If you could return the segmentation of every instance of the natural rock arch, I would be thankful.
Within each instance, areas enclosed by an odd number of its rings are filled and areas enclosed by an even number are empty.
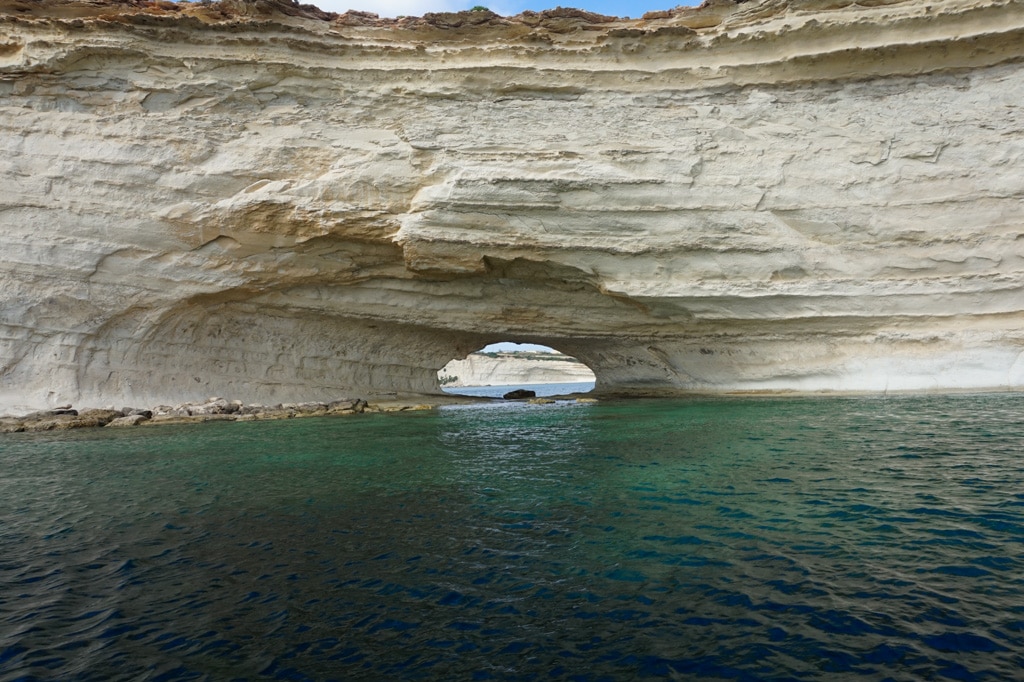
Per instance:
[[[464,358],[451,360],[438,372],[439,384],[449,392],[459,394],[461,388],[492,386],[502,386],[506,387],[541,384],[578,384],[597,381],[593,371],[575,358],[566,355],[554,348],[541,344],[527,344],[521,347],[514,341],[487,345]]]

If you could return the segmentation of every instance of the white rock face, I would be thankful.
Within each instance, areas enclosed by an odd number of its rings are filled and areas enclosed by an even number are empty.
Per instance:
[[[435,372],[449,361],[497,340],[542,343],[579,358],[595,371],[599,390],[662,392],[1020,389],[1024,384],[1024,8],[1022,0],[753,0],[664,13],[661,18],[612,22],[567,12],[507,20],[477,13],[387,23],[348,15],[326,18],[267,0],[175,9],[0,0],[0,410],[32,409],[63,403],[153,405],[220,395],[259,403],[439,391]]]
[[[521,355],[492,357],[487,355],[474,353],[464,359],[451,361],[439,372],[442,380],[446,377],[454,380],[444,384],[448,388],[472,386],[507,386],[527,384],[595,382],[595,375],[587,366],[573,358],[549,354],[541,355]]]

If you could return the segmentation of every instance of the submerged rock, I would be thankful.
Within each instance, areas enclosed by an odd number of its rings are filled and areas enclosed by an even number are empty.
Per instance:
[[[535,391],[526,389],[517,389],[512,391],[508,392],[503,395],[503,398],[507,400],[533,398],[537,395]]]

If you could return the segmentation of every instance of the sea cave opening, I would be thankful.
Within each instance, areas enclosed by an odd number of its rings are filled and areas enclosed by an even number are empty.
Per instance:
[[[443,391],[449,394],[500,398],[513,391],[531,391],[537,397],[586,393],[594,389],[596,378],[594,373],[586,364],[549,346],[530,343],[500,342],[487,345],[469,354],[466,358],[452,360],[438,371],[438,380]]]

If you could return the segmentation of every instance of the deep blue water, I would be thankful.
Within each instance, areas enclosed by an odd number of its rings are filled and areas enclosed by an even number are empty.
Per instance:
[[[0,680],[476,680],[793,679],[1020,680],[1024,655],[1024,395],[932,397],[665,401],[556,405],[500,404],[385,415],[6,435],[0,444]]]

